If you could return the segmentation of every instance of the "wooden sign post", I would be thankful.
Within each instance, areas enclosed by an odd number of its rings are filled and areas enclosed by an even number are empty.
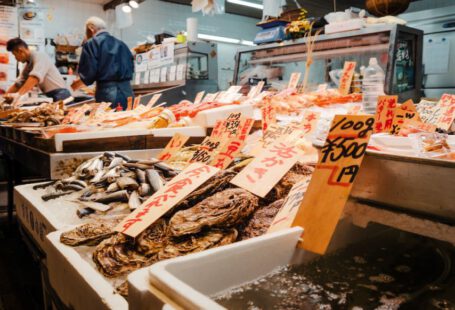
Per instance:
[[[362,115],[337,115],[334,119],[321,155],[302,203],[292,226],[300,226],[304,228],[303,242],[299,243],[299,246],[316,253],[321,254],[325,253],[339,220],[364,156],[374,124],[374,116]]]
[[[341,95],[345,95],[349,94],[354,73],[355,72],[356,62],[350,62],[348,61],[344,63],[344,66],[342,74],[340,78],[339,91]]]
[[[168,143],[164,149],[158,154],[157,158],[160,160],[165,161],[169,161],[184,145],[189,139],[190,137],[179,133],[175,133],[171,140]]]

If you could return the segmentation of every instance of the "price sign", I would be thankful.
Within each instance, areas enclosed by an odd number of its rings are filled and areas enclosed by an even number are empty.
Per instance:
[[[437,102],[424,100],[421,100],[417,106],[417,110],[419,114],[422,121],[429,124],[436,124],[437,120],[439,119],[440,113],[440,107]]]
[[[223,132],[222,137],[227,139],[236,137],[238,134],[242,119],[242,116],[240,112],[236,113],[231,113],[225,120],[223,124],[223,128],[224,128]]]
[[[175,133],[171,140],[168,143],[164,149],[158,154],[157,158],[160,160],[165,161],[169,161],[185,144],[189,139],[190,137],[179,133]]]
[[[190,163],[197,163],[195,162],[209,164],[213,159],[214,156],[222,146],[223,142],[219,139],[216,138],[206,137],[202,143],[200,144],[190,160]]]
[[[194,103],[194,104],[198,104],[201,103],[205,93],[205,91],[201,91],[199,92],[198,92],[195,98]]]
[[[440,115],[437,121],[436,126],[444,130],[449,130],[455,118],[455,95],[445,94],[441,97],[441,99],[438,105],[440,106],[441,110]]]
[[[270,233],[285,229],[291,227],[303,199],[305,193],[308,187],[311,178],[305,178],[295,184],[294,184],[284,202],[282,207],[275,217],[267,232]]]
[[[245,141],[250,132],[252,127],[253,127],[254,121],[253,119],[249,118],[242,118],[241,122],[237,136],[240,140]]]
[[[225,142],[210,164],[210,165],[220,169],[226,169],[239,154],[241,151],[245,143],[245,141],[239,138],[230,139],[226,144]]]
[[[339,91],[341,95],[345,95],[349,94],[352,80],[355,71],[356,63],[357,62],[349,62],[349,61],[344,63],[344,66],[342,74],[340,78]]]
[[[374,127],[374,117],[366,115],[337,115],[334,119],[318,163],[301,205],[292,226],[302,226],[305,232],[303,242],[298,246],[319,254],[324,254],[331,239],[351,190],[355,178],[359,171],[362,160],[368,145],[369,139]]]
[[[198,163],[194,163],[189,166],[144,202],[141,206],[128,216],[120,223],[115,227],[115,231],[123,233],[134,238],[155,222],[187,196],[220,170],[216,168]]]
[[[149,110],[150,109],[155,105],[162,95],[160,92],[159,94],[157,94],[153,95],[151,99],[149,101],[146,106]]]
[[[375,116],[375,124],[374,131],[375,133],[388,132],[392,129],[393,122],[398,96],[379,96],[378,101],[377,108]]]
[[[295,89],[296,89],[301,76],[301,73],[299,72],[295,72],[291,74],[288,86],[288,88]]]
[[[260,197],[265,197],[272,188],[273,188],[298,160],[302,153],[297,146],[291,146],[283,142],[277,141],[259,155],[235,177],[231,181],[231,183],[247,190]]]
[[[132,97],[128,97],[127,100],[127,109],[128,111],[132,109],[133,105],[133,99]]]
[[[415,106],[412,100],[411,99],[400,105],[395,109],[395,110],[393,122],[392,127],[390,130],[390,133],[396,135],[398,134],[405,120],[420,120],[420,118],[417,111]]]
[[[277,122],[276,117],[276,112],[274,108],[271,103],[269,98],[268,98],[264,100],[264,105],[261,109],[262,115],[262,130],[264,135],[270,125],[274,124]]]

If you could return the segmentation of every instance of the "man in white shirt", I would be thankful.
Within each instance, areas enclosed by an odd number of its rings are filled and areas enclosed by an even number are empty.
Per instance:
[[[71,96],[70,92],[66,87],[64,80],[53,62],[45,53],[41,52],[31,51],[23,40],[19,38],[15,38],[7,41],[7,50],[13,54],[18,62],[21,62],[26,64],[18,79],[7,91],[5,97],[8,97],[8,93],[11,97],[15,97],[11,94],[17,93],[20,97],[33,89],[37,85],[46,96],[53,98],[54,101],[64,100]]]

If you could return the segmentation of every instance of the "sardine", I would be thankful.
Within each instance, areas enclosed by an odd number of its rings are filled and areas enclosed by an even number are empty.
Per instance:
[[[91,183],[97,183],[101,181],[105,173],[102,169],[98,171],[93,178],[88,181]]]
[[[152,166],[160,162],[160,160],[156,159],[152,159],[150,160],[140,160],[136,163],[139,164],[140,164]]]
[[[125,161],[122,158],[118,157],[114,157],[110,163],[108,167],[108,169],[111,169],[116,167],[122,164]]]
[[[143,196],[148,196],[152,195],[152,188],[150,184],[146,183],[141,183],[138,189],[138,192],[140,196],[145,197]]]
[[[71,194],[75,191],[68,191],[66,192],[55,192],[43,195],[41,198],[42,198],[42,200],[46,201],[59,198],[60,197]]]
[[[141,206],[141,202],[139,198],[138,193],[135,191],[133,191],[130,195],[129,199],[128,204],[131,210],[134,210],[140,207]]]
[[[84,187],[74,184],[67,184],[62,187],[62,190],[67,191],[79,191],[84,189]]]
[[[164,185],[164,183],[161,177],[157,171],[152,169],[147,169],[146,172],[147,179],[149,183],[152,187],[153,191],[155,192],[162,188]]]
[[[129,156],[118,153],[114,153],[114,156],[117,157],[121,158],[126,161],[128,162],[132,160]]]
[[[76,213],[79,218],[82,218],[91,214],[95,212],[96,211],[90,208],[84,208],[82,209],[78,209]]]
[[[116,180],[118,181],[116,181],[120,189],[136,190],[139,186],[139,185],[137,182],[137,181],[130,177],[126,176],[125,177],[121,177]]]
[[[153,165],[147,165],[135,163],[124,163],[123,166],[125,167],[139,169],[145,170],[153,168]]]
[[[71,184],[78,185],[84,188],[88,187],[88,184],[85,182],[81,180],[76,179],[68,183]]]
[[[120,168],[118,167],[114,167],[106,173],[104,175],[102,180],[106,180],[109,183],[111,183],[115,181],[120,175]]]
[[[119,190],[120,190],[120,189],[117,183],[115,182],[114,182],[110,184],[106,190],[106,193],[110,193],[115,192]]]
[[[108,211],[113,208],[109,205],[91,201],[73,201],[76,203],[84,207],[84,208],[88,208],[92,209],[96,211],[104,212]]]
[[[142,184],[142,183],[146,183],[147,182],[146,179],[146,175],[145,171],[140,169],[136,169],[136,171],[135,171],[138,182]]]
[[[93,201],[97,202],[102,203],[108,204],[106,203],[117,202],[128,202],[129,198],[128,192],[126,190],[122,190],[120,191],[119,191],[100,196]]]
[[[72,176],[61,180],[61,182],[66,184],[69,183],[73,182],[73,181],[77,180],[77,177],[76,176]]]
[[[162,162],[159,162],[154,165],[155,168],[163,172],[164,176],[167,177],[174,177],[179,174],[178,173],[178,172],[168,165]]]
[[[42,189],[46,188],[56,183],[58,181],[49,181],[51,182],[47,182],[33,186],[33,190]]]

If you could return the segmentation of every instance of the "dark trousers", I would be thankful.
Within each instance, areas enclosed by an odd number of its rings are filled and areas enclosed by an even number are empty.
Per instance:
[[[46,93],[46,96],[51,97],[53,100],[55,102],[69,98],[71,95],[70,91],[68,89],[64,88],[59,88],[61,89],[56,89],[52,91]]]
[[[96,89],[95,98],[97,102],[110,102],[112,108],[116,108],[119,104],[125,111],[127,106],[127,101],[128,97],[133,97],[133,91],[131,86],[130,81],[123,81],[121,82],[98,82]]]

